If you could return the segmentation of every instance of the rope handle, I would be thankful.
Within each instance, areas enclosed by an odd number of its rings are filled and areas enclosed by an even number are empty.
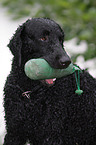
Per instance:
[[[75,76],[77,86],[77,90],[75,92],[76,94],[81,95],[83,92],[84,91],[80,89],[80,73],[82,70],[76,65],[74,65],[80,69],[76,71],[78,71],[78,78],[77,76],[75,68],[73,68],[73,69]]]

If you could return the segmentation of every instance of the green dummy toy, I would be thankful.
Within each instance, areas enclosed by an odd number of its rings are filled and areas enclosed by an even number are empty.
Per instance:
[[[33,80],[43,80],[48,79],[61,78],[61,77],[69,75],[73,73],[77,70],[78,72],[78,77],[79,75],[80,68],[77,66],[71,63],[66,69],[55,69],[51,67],[45,59],[37,58],[39,59],[30,59],[30,60],[26,62],[24,69],[26,76]],[[76,74],[75,72],[75,76],[78,90],[75,91],[75,93],[79,94],[79,95],[83,93],[82,89],[81,91],[80,88],[80,81],[77,79]]]

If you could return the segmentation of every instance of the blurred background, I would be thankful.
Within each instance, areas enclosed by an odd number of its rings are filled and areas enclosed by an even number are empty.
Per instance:
[[[6,78],[9,73],[11,69],[11,65],[12,55],[8,48],[7,47],[7,43],[8,45],[10,39],[19,25],[20,25],[28,19],[32,18],[33,17],[46,17],[50,18],[54,20],[59,24],[60,24],[63,29],[65,33],[65,38],[64,47],[65,49],[71,57],[73,62],[78,64],[82,69],[87,69],[93,77],[96,77],[96,1],[94,0],[0,0],[0,145],[4,144],[3,143],[4,135],[6,133],[4,121],[3,100],[3,88]]]

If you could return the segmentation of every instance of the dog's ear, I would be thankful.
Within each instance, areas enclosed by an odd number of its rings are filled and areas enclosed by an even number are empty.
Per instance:
[[[22,37],[24,29],[24,25],[20,26],[16,31],[16,32],[10,41],[10,44],[9,42],[8,46],[10,49],[12,53],[17,60],[19,67],[21,66],[21,55],[22,41]]]

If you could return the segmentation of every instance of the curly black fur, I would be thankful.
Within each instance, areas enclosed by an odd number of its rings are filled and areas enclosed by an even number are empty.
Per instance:
[[[63,68],[62,62],[63,64],[64,62],[66,67],[70,64],[70,59],[63,48],[64,34],[60,26],[53,21],[48,19],[38,18],[33,19],[29,20],[19,27],[11,40],[9,45],[10,49],[14,56],[12,65],[12,69],[7,79],[4,90],[4,103],[6,126],[7,131],[4,142],[4,145],[24,145],[28,141],[33,145],[96,145],[96,81],[88,72],[84,71],[80,74],[81,85],[81,89],[84,91],[82,95],[75,94],[76,87],[76,82],[74,74],[56,80],[54,85],[49,87],[50,86],[45,85],[40,81],[34,81],[30,79],[25,75],[24,70],[24,65],[29,59],[42,57],[47,60],[50,65],[55,68]],[[25,93],[26,91],[30,91],[29,94]]]

